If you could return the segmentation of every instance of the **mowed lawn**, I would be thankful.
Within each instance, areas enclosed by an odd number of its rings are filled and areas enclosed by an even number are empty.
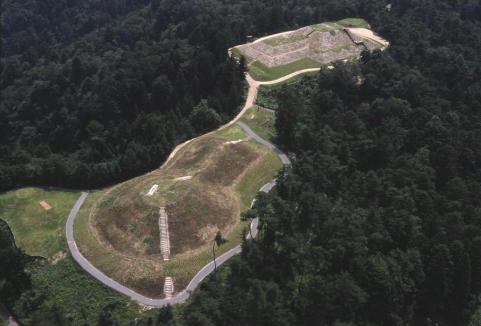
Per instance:
[[[304,58],[288,64],[272,67],[268,67],[257,60],[248,66],[249,74],[256,80],[259,81],[271,81],[277,79],[295,72],[299,70],[307,69],[312,68],[319,68],[322,66],[321,63],[309,58]]]
[[[253,106],[247,110],[245,114],[241,117],[241,121],[245,123],[257,134],[264,139],[272,142],[276,138],[275,121],[275,112],[257,106]]]
[[[60,251],[66,250],[66,245],[64,232],[66,220],[71,209],[80,195],[80,192],[73,192],[53,191],[36,188],[23,188],[16,190],[0,194],[0,217],[9,224],[16,238],[16,244],[21,248],[29,255],[37,255],[50,258]],[[40,202],[46,201],[51,207],[48,211],[41,207]]]

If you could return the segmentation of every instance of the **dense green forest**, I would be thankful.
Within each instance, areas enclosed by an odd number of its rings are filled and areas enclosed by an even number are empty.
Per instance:
[[[211,280],[203,286],[185,312],[187,325],[467,325],[478,303],[481,287],[481,107],[481,27],[479,7],[472,11],[452,1],[395,2],[387,22],[382,16],[370,20],[379,24],[381,33],[392,42],[392,47],[384,53],[364,54],[360,64],[346,64],[294,85],[277,89],[277,122],[278,142],[294,157],[292,170],[282,176],[275,194],[260,197],[254,209],[261,219],[259,240],[244,244],[242,259],[231,264],[225,278]]]
[[[110,22],[119,17],[149,4],[149,0],[121,0],[99,1],[94,0],[76,1],[59,0],[55,1],[37,1],[33,0],[21,1],[6,0],[2,2],[2,12],[3,28],[1,44],[4,56],[11,56],[17,54],[34,53],[45,47],[61,44],[66,44],[85,34]]]
[[[308,0],[298,2],[264,1],[179,1],[165,0],[135,1],[116,0],[106,1],[34,1],[4,0],[2,4],[2,34],[0,91],[2,100],[0,106],[0,190],[26,185],[41,185],[83,188],[95,188],[134,176],[159,166],[174,145],[225,121],[239,109],[243,93],[243,67],[227,57],[227,47],[245,42],[247,35],[259,35],[330,19],[336,19],[357,14],[357,2],[339,3],[333,0],[320,3]],[[207,99],[208,107],[196,107],[202,99]]]
[[[7,224],[2,220],[0,218],[0,266],[3,266],[0,269],[0,298],[6,303],[15,302],[20,296],[23,290],[28,289],[30,285],[29,277],[24,271],[25,264],[28,259],[20,249],[16,247],[13,235]]]
[[[17,26],[8,28],[3,42],[27,35],[37,40],[2,47],[0,123],[0,185],[4,189],[29,183],[83,187],[94,187],[134,175],[160,164],[174,144],[214,126],[231,117],[242,101],[244,68],[226,57],[226,48],[245,41],[245,35],[259,35],[318,22],[356,16],[364,18],[392,44],[386,52],[365,53],[358,64],[344,64],[276,91],[278,145],[290,153],[294,166],[280,176],[276,192],[259,198],[254,209],[260,220],[260,232],[257,240],[243,244],[243,254],[202,285],[175,319],[170,308],[132,322],[131,313],[121,313],[126,303],[109,301],[83,308],[88,303],[80,302],[78,309],[103,325],[135,324],[230,325],[468,325],[481,295],[481,73],[481,6],[478,0],[393,0],[390,12],[382,0],[188,1],[155,0],[143,7],[142,2],[130,3],[109,16],[92,1],[92,5],[59,4],[59,13],[28,6],[32,15],[43,16],[40,29],[16,17]],[[55,289],[44,284],[66,277],[57,269],[64,268],[70,276],[76,269],[67,261],[38,273],[15,275],[22,267],[24,257],[0,231],[1,256],[12,260],[1,269],[2,300],[7,292],[7,304],[29,323],[48,320],[50,325],[74,324],[74,314],[53,294]],[[78,12],[78,17],[90,17],[91,21],[75,20],[65,38],[55,25],[59,22],[70,24],[70,12]],[[6,0],[1,7],[12,11],[24,1]],[[28,284],[33,281],[34,289],[17,289],[11,284]],[[208,107],[198,104],[206,98]],[[36,320],[28,320],[34,310]],[[104,4],[118,6],[115,0]]]
[[[110,24],[107,18],[99,20],[93,33],[83,32],[93,28],[98,7],[85,5],[82,9],[83,15],[91,16],[93,22],[86,27],[78,26],[72,21],[72,41],[63,43],[56,38],[56,19],[66,15],[65,23],[69,22],[68,16],[80,8],[59,6],[59,11],[31,7],[34,16],[41,20],[38,27],[34,21],[26,19],[25,26],[16,26],[23,20],[16,16],[4,19],[6,27],[12,24],[4,39],[9,45],[2,54],[2,68],[0,116],[0,188],[5,189],[26,184],[77,187],[96,187],[121,179],[127,178],[158,166],[175,144],[227,119],[236,112],[242,101],[243,81],[243,69],[232,60],[228,59],[226,49],[231,41],[226,35],[227,18],[217,13],[224,8],[211,3],[194,9],[185,1],[172,4],[155,2]],[[40,46],[26,48],[22,45],[17,45],[22,54],[16,54],[15,40],[24,40],[27,36],[39,39]],[[17,1],[5,1],[6,12],[16,11]],[[201,99],[207,99],[209,107],[202,106],[194,110]],[[115,7],[120,0],[110,4]],[[164,15],[168,15],[169,21],[164,20]]]

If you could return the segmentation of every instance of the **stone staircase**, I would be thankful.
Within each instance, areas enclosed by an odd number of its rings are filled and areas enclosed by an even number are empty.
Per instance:
[[[172,277],[165,277],[164,286],[164,293],[166,298],[171,298],[174,292],[174,285]]]
[[[159,221],[160,243],[160,250],[164,261],[168,261],[170,258],[170,242],[169,238],[168,221],[168,217],[166,212],[165,207],[161,207],[159,211]]]

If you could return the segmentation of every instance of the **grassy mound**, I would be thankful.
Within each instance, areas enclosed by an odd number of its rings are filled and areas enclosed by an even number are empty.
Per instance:
[[[232,126],[192,141],[177,152],[173,159],[159,169],[105,190],[91,194],[80,211],[74,227],[75,238],[82,253],[98,268],[111,277],[140,293],[153,297],[161,297],[164,276],[174,276],[176,290],[181,291],[197,271],[212,259],[211,244],[217,230],[221,231],[228,241],[217,250],[218,255],[232,248],[241,241],[241,231],[247,226],[239,220],[240,211],[247,208],[261,186],[273,178],[282,165],[276,154],[258,143],[248,140],[241,128]],[[159,207],[165,207],[169,217],[169,228],[171,247],[171,261],[165,262],[160,258],[158,217]],[[153,196],[145,195],[154,183],[160,186]],[[187,180],[177,179],[186,176],[192,176]]]
[[[17,190],[4,193],[0,195],[0,217],[8,222],[15,236],[17,245],[30,255],[37,255],[51,258],[60,251],[64,251],[66,246],[65,235],[65,223],[71,209],[79,196],[79,192],[68,192],[39,189],[40,188],[23,188]],[[46,210],[39,204],[44,200],[51,208]]]
[[[245,142],[230,144],[224,139],[216,137],[203,137],[186,146],[184,151],[179,152],[180,158],[165,167],[146,175],[129,181],[114,188],[104,196],[96,207],[92,221],[101,241],[123,254],[138,256],[153,256],[157,258],[160,253],[159,246],[158,212],[160,207],[165,207],[169,217],[169,227],[172,255],[181,254],[205,245],[214,238],[218,228],[226,233],[229,224],[235,223],[239,212],[238,200],[230,187],[258,158],[261,153]],[[154,195],[148,197],[147,192],[156,183],[160,187]],[[193,177],[188,180],[177,180],[186,176]]]
[[[360,18],[346,18],[335,22],[338,24],[344,27],[356,27],[369,28],[369,24],[364,19]]]

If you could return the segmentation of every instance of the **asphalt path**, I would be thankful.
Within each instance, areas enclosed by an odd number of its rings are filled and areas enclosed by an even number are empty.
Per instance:
[[[244,130],[248,136],[249,136],[258,142],[267,147],[273,150],[277,153],[281,160],[284,165],[289,165],[291,164],[290,160],[287,155],[278,148],[273,144],[257,135],[248,125],[241,121],[237,121],[236,124]]]
[[[66,225],[66,235],[68,246],[72,256],[78,265],[104,285],[118,292],[128,296],[134,300],[146,306],[161,307],[168,305],[172,305],[184,302],[203,280],[215,270],[214,261],[210,262],[206,265],[194,276],[185,289],[168,299],[155,299],[144,296],[130,289],[107,276],[91,264],[81,253],[78,248],[74,238],[73,229],[75,219],[81,207],[88,195],[87,191],[82,193],[69,214]],[[247,73],[246,78],[249,84],[248,96],[245,105],[239,114],[231,121],[220,128],[231,125],[235,123],[240,127],[253,139],[269,148],[273,149],[277,153],[284,165],[290,165],[291,163],[287,155],[271,143],[258,135],[250,128],[246,124],[239,120],[243,113],[249,108],[254,105],[257,94],[258,85],[266,85],[278,83],[300,74],[311,71],[315,71],[320,69],[305,69],[288,75],[277,80],[266,82],[255,81]],[[238,245],[216,258],[216,265],[220,266],[232,257],[241,252],[241,245]],[[248,233],[248,239],[251,233],[254,238],[257,235],[258,217],[249,224],[251,229]],[[273,180],[262,187],[259,191],[268,192],[276,185],[276,180]],[[191,140],[180,145],[172,152],[167,161],[169,161],[181,147],[191,141]]]

